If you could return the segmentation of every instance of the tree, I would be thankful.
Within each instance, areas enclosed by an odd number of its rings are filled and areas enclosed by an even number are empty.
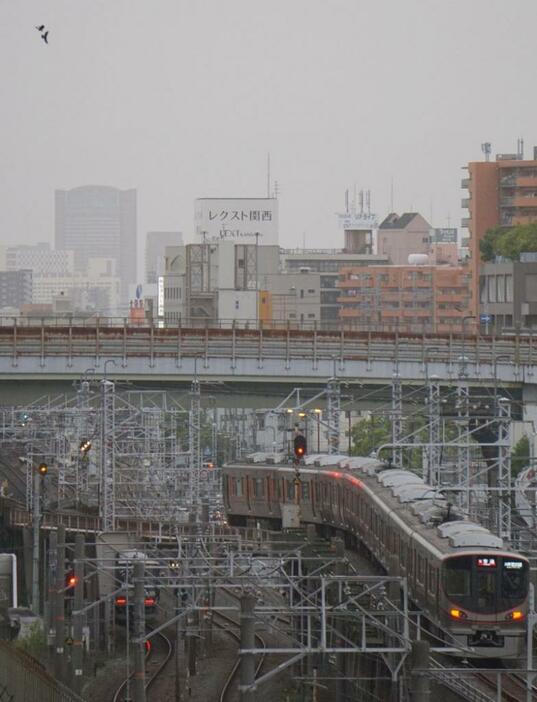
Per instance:
[[[388,418],[371,416],[362,418],[353,425],[351,429],[352,446],[351,451],[352,455],[363,456],[368,456],[372,451],[376,451],[381,445],[391,442],[391,424]]]
[[[495,244],[497,254],[514,261],[520,260],[520,254],[524,252],[533,252],[537,251],[537,224],[528,224],[526,225],[518,225],[506,231],[496,239]]]
[[[505,228],[501,227],[497,227],[487,230],[482,240],[480,240],[479,245],[482,261],[493,261],[496,255],[496,248],[498,239],[506,232]]]
[[[530,465],[530,454],[529,450],[530,448],[528,436],[524,435],[513,448],[511,455],[511,474],[514,479],[519,473]]]

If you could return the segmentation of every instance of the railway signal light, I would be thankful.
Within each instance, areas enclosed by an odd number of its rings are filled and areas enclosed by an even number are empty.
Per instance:
[[[297,434],[294,439],[294,453],[297,460],[299,460],[303,458],[307,451],[307,446],[306,437],[301,434]]]
[[[44,477],[48,472],[48,465],[45,463],[43,462],[39,464],[38,469],[38,473],[42,476]]]

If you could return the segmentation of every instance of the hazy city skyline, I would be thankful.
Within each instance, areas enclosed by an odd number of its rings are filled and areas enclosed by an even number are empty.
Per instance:
[[[198,197],[253,197],[266,195],[266,154],[271,153],[272,175],[280,184],[280,245],[303,246],[319,247],[340,246],[334,212],[343,209],[345,188],[371,189],[373,209],[382,217],[390,210],[390,184],[394,183],[394,210],[419,210],[435,226],[460,226],[461,168],[468,160],[481,160],[480,143],[490,140],[494,152],[514,152],[518,136],[525,139],[527,158],[537,143],[533,57],[537,4],[526,0],[481,0],[465,1],[409,0],[405,3],[345,0],[254,3],[243,0],[195,2],[170,1],[0,1],[0,49],[4,108],[0,114],[3,154],[0,179],[2,244],[54,241],[54,190],[94,184],[138,190],[138,249],[141,262],[147,230],[182,230],[186,242],[194,240],[194,200]],[[41,22],[50,29],[46,46],[34,27]]]

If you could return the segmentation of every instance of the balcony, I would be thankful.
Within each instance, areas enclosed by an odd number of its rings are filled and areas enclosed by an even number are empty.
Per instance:
[[[520,208],[537,208],[537,196],[534,195],[526,197],[518,195],[520,196],[513,198],[513,206]]]
[[[463,178],[461,181],[461,188],[464,189],[468,189],[470,184],[470,179],[468,176],[467,178]]]
[[[471,222],[471,218],[469,217],[465,218],[462,218],[461,221],[461,227],[465,228],[469,228]]]
[[[470,198],[462,198],[461,201],[461,207],[465,209],[468,209],[470,206]]]
[[[537,188],[537,177],[521,176],[516,179],[516,186],[522,188],[526,187]]]
[[[470,246],[470,237],[465,237],[461,239],[461,246],[464,248],[466,248]]]

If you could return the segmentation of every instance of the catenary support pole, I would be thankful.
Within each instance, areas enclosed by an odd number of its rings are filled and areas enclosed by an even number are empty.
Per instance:
[[[55,674],[56,678],[62,680],[64,675],[64,651],[65,629],[65,527],[59,526],[57,532],[57,554],[56,559],[57,563],[56,576],[54,606],[54,628]]]
[[[135,635],[134,658],[134,702],[146,702],[145,679],[145,647],[143,638],[145,633],[144,587],[144,564],[143,560],[136,560],[134,563],[134,629]]]
[[[241,638],[240,667],[240,702],[253,702],[254,698],[254,693],[250,690],[244,689],[254,684],[255,680],[255,659],[253,653],[244,653],[249,649],[254,649],[255,645],[255,620],[254,616],[255,598],[251,595],[244,595],[240,601],[240,634]]]
[[[34,486],[32,516],[32,610],[36,615],[40,614],[41,607],[40,602],[40,587],[39,583],[40,569],[40,534],[41,512],[41,487],[42,477],[36,469],[34,476]]]
[[[73,625],[73,637],[72,656],[73,674],[74,674],[73,687],[78,694],[82,688],[83,665],[83,644],[82,640],[83,626],[83,615],[81,612],[83,608],[84,592],[84,560],[85,540],[83,534],[77,532],[75,542],[75,549],[74,572],[75,579],[74,594]]]
[[[429,660],[430,648],[429,642],[421,640],[412,642],[412,651],[411,696],[412,702],[430,702],[430,682],[429,677],[423,672],[429,668],[430,662]]]

